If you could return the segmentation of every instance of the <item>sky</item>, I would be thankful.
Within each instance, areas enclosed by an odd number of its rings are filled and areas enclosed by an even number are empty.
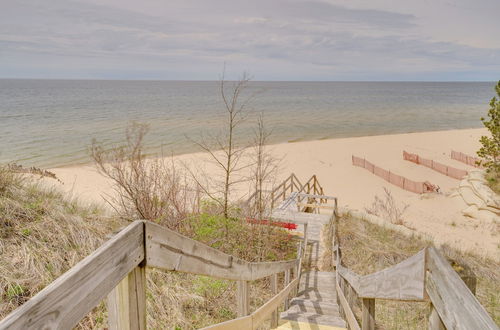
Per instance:
[[[254,80],[357,81],[493,81],[500,80],[500,0],[265,0],[10,0],[0,0],[0,78],[215,80],[219,78],[225,65],[229,78],[244,71],[249,72]]]

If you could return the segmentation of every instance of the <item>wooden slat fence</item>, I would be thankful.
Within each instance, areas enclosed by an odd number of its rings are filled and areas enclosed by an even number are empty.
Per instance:
[[[430,192],[437,191],[439,188],[429,182],[417,182],[396,174],[384,169],[377,166],[363,158],[352,156],[352,164],[355,166],[361,167],[366,169],[372,173],[382,178],[388,182],[399,187],[400,188],[411,192],[420,194]]]
[[[460,180],[469,173],[466,170],[455,168],[438,162],[433,160],[424,158],[417,154],[409,153],[403,150],[403,159],[432,169],[444,175]]]
[[[461,162],[471,166],[481,168],[481,166],[477,164],[480,160],[479,158],[465,154],[461,152],[455,151],[452,150],[451,153],[450,157],[453,159]]]

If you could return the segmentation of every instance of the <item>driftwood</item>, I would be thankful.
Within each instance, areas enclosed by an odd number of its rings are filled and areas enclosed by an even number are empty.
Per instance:
[[[15,173],[22,173],[27,174],[40,175],[40,177],[46,177],[51,178],[56,180],[62,184],[63,183],[56,175],[56,174],[50,171],[32,166],[33,167],[26,168],[19,164],[13,163],[7,165],[7,169],[12,172]]]

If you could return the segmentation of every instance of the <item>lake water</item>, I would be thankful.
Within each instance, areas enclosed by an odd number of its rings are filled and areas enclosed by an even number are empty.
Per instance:
[[[14,161],[24,165],[50,167],[89,162],[88,148],[93,138],[110,145],[123,140],[125,127],[132,121],[148,123],[151,127],[146,142],[148,153],[178,154],[199,151],[187,137],[199,137],[203,134],[215,134],[224,123],[223,111],[218,82],[172,81],[103,81],[81,80],[16,80],[0,79],[0,163]],[[252,82],[244,95],[257,94],[250,105],[247,120],[242,124],[239,136],[244,143],[251,140],[256,114],[263,111],[266,123],[273,131],[271,142],[280,142],[452,129],[481,127],[480,117],[487,113],[489,100],[494,96],[494,83],[482,82]]]

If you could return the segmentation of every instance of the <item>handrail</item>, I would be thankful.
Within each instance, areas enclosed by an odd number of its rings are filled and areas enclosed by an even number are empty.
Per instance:
[[[285,286],[283,290],[278,293],[251,314],[216,324],[203,329],[220,330],[233,329],[237,328],[246,329],[257,329],[263,322],[274,314],[277,318],[279,305],[287,301],[290,294],[298,288],[301,276],[301,265],[306,252],[308,242],[307,237],[308,224],[304,224],[304,242],[299,245],[298,252],[298,264],[296,269],[295,267],[295,278],[291,282],[287,282],[289,279],[289,268],[288,272],[288,276],[285,272]],[[274,328],[278,325],[277,319],[271,321]]]
[[[144,222],[136,221],[128,226],[123,230],[104,244],[93,253],[82,260],[20,307],[16,309],[0,322],[0,329],[71,329],[100,302],[124,277],[144,260]]]
[[[293,289],[298,285],[299,281],[299,276],[292,281],[281,291],[276,295],[255,311],[249,315],[217,324],[204,328],[202,329],[220,330],[241,328],[244,329],[256,329],[278,308],[281,303],[283,303]]]
[[[499,329],[494,322],[463,281],[439,252],[433,247],[425,248],[413,256],[393,266],[371,274],[363,276],[358,275],[342,265],[340,248],[337,234],[334,248],[336,260],[336,286],[339,302],[351,329],[359,329],[359,325],[354,317],[351,307],[343,294],[347,287],[353,290],[363,303],[362,323],[363,329],[372,330],[375,326],[374,304],[376,299],[385,299],[403,301],[431,301],[432,312],[435,316],[429,318],[430,329]]]
[[[287,261],[265,262],[249,262],[227,254],[161,226],[150,222],[146,222],[146,265],[148,266],[170,271],[176,271],[209,276],[220,279],[254,281],[269,276],[275,273],[282,272],[293,267],[297,267],[299,260],[295,259]]]
[[[435,248],[431,247],[427,251],[426,276],[425,287],[430,299],[442,322],[447,329],[498,329],[495,323],[466,285],[441,254]]]
[[[291,173],[287,178],[283,180],[280,184],[270,191],[270,195],[271,209],[273,209],[279,200],[285,200],[290,196],[286,193],[299,193],[300,195],[305,194],[311,195],[312,196],[307,198],[312,201],[318,199],[320,203],[326,203],[327,199],[323,197],[323,189],[318,180],[316,175],[312,175],[306,183],[302,184],[295,174]],[[253,200],[257,197],[259,190],[256,190],[246,201],[246,205],[250,205]],[[298,198],[298,202],[302,204],[303,196]],[[307,210],[307,207],[302,208]]]
[[[264,318],[270,315],[278,304],[287,299],[290,292],[298,283],[300,276],[300,264],[305,254],[305,244],[300,244],[297,259],[273,262],[248,262],[224,253],[154,223],[140,220],[130,224],[90,255],[85,258],[60,277],[6,317],[0,321],[0,329],[21,329],[72,328],[101,301],[108,295],[108,321],[112,329],[123,328],[146,329],[146,307],[145,302],[146,292],[145,267],[153,267],[163,269],[204,275],[247,283],[251,281],[285,272],[286,288],[252,314],[252,324],[260,324]],[[295,274],[295,279],[290,282],[291,269]],[[248,296],[237,301],[248,301]],[[307,223],[304,230],[307,234]]]

